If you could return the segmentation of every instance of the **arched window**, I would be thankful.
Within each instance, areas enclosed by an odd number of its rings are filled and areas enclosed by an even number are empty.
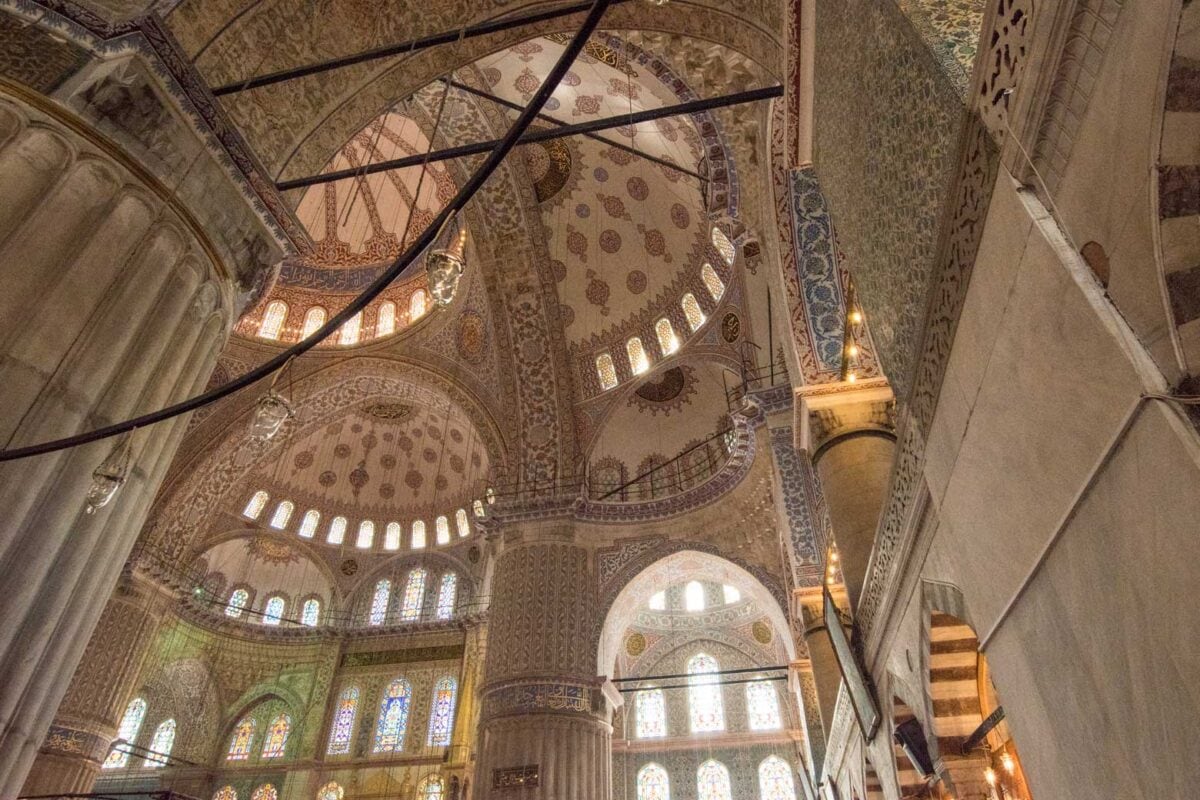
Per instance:
[[[317,793],[316,800],[343,800],[344,792],[341,786],[335,782],[329,782],[320,788]]]
[[[331,726],[327,755],[340,755],[349,754],[359,694],[357,687],[348,687],[341,693]]]
[[[443,800],[444,796],[444,783],[441,777],[437,775],[430,775],[421,781],[417,788],[416,800]]]
[[[372,547],[375,533],[375,526],[373,521],[365,520],[360,523],[358,531],[356,543],[356,547],[360,549],[368,549]]]
[[[719,301],[725,292],[725,284],[710,264],[704,263],[701,270],[701,279],[714,301]]]
[[[362,318],[362,312],[360,311],[345,321],[341,326],[339,330],[339,334],[338,343],[343,346],[348,346],[357,344],[360,338]]]
[[[256,722],[253,717],[247,716],[237,723],[232,735],[227,753],[227,761],[238,761],[248,759],[251,751],[256,728]]]
[[[229,597],[225,610],[225,615],[232,618],[239,618],[248,602],[249,598],[249,594],[247,590],[239,588],[234,590]]]
[[[275,340],[278,339],[288,314],[288,306],[283,301],[272,301],[267,307],[260,324],[258,334],[260,338]]]
[[[703,585],[697,581],[690,581],[685,585],[684,596],[684,600],[685,610],[691,612],[703,611],[706,607],[705,591]]]
[[[265,491],[257,491],[248,502],[243,512],[243,516],[252,519],[257,519],[261,513],[269,499],[269,494]]]
[[[264,608],[262,623],[266,625],[279,625],[285,610],[285,601],[283,597],[277,595],[269,598]]]
[[[320,521],[321,515],[317,510],[310,510],[305,513],[298,531],[299,536],[310,539],[314,536]]]
[[[251,796],[251,800],[278,800],[278,793],[273,784],[267,783],[259,786],[254,790]]]
[[[665,591],[660,591],[649,597],[648,606],[651,610],[665,610],[666,604],[666,600]]]
[[[374,753],[393,753],[402,751],[411,704],[412,688],[408,681],[403,678],[397,678],[388,685],[381,702],[373,749]]]
[[[292,502],[286,500],[279,503],[269,523],[272,528],[283,530],[286,527],[293,512],[294,506]]]
[[[763,760],[760,764],[758,769],[760,790],[760,800],[796,800],[795,786],[792,771],[788,764],[777,756],[772,755]]]
[[[465,509],[458,509],[455,514],[457,532],[459,537],[467,537],[470,533],[470,527],[468,515]]]
[[[450,676],[445,676],[438,681],[434,688],[433,699],[431,707],[428,740],[428,746],[445,746],[450,744],[454,720],[454,708],[456,689],[456,680]]]
[[[398,522],[389,522],[385,529],[385,535],[384,546],[386,550],[394,551],[399,549],[401,545],[402,527]]]
[[[369,612],[368,623],[373,626],[382,625],[386,619],[390,596],[391,582],[387,579],[382,579],[377,582]]]
[[[304,319],[301,339],[307,339],[324,325],[327,319],[327,313],[325,309],[319,306],[315,306],[308,309]]]
[[[301,623],[306,626],[314,627],[318,625],[320,614],[320,601],[315,598],[310,598],[303,603],[301,615]]]
[[[486,514],[482,500],[477,499],[473,501],[472,506],[473,511],[476,517],[482,518]]]
[[[426,544],[426,536],[425,523],[421,520],[417,520],[413,522],[412,533],[412,549],[416,550],[425,548]]]
[[[664,697],[662,689],[653,688],[637,692],[635,696],[636,724],[636,738],[657,738],[666,736],[666,718]]]
[[[288,737],[290,733],[291,723],[290,717],[284,713],[280,713],[270,724],[264,742],[261,755],[264,759],[278,758],[283,757]]]
[[[493,505],[496,501],[496,493],[494,488],[489,486],[485,491],[485,498],[488,505]]]
[[[730,775],[726,767],[720,762],[711,759],[701,764],[697,771],[697,800],[732,800]]]
[[[332,520],[327,537],[327,543],[332,544],[339,545],[343,543],[347,526],[347,521],[344,517],[338,516]]]
[[[606,391],[617,386],[618,382],[618,378],[613,360],[609,353],[603,353],[596,357],[595,363],[597,374],[602,390]]]
[[[688,699],[692,733],[716,731],[724,731],[723,704],[721,688],[717,683],[718,664],[714,657],[701,653],[692,657],[686,665],[689,676]]]
[[[665,356],[669,355],[678,350],[680,344],[672,325],[669,319],[664,317],[658,320],[655,325],[655,330],[658,341],[660,352]]]
[[[379,337],[391,335],[395,331],[396,309],[395,303],[391,301],[385,301],[379,308],[376,326],[375,336]]]
[[[683,295],[681,301],[681,306],[690,328],[694,332],[698,330],[705,322],[706,318],[698,302],[693,294],[689,292]]]
[[[735,603],[741,600],[741,593],[736,587],[726,584],[723,587],[723,596],[725,604],[730,604]]]
[[[711,239],[713,245],[720,255],[722,259],[728,266],[732,266],[734,262],[736,254],[735,247],[726,234],[718,228],[714,226],[711,232]]]
[[[746,684],[745,690],[748,723],[751,730],[776,730],[782,727],[780,711],[777,693],[773,686],[766,680],[757,680]]]
[[[437,620],[447,620],[453,616],[455,607],[457,588],[457,573],[446,573],[442,576],[437,600],[436,613]]]
[[[401,621],[415,621],[420,617],[423,605],[427,573],[425,569],[417,568],[409,573],[402,602],[401,613]]]
[[[427,293],[422,289],[417,289],[410,298],[409,315],[410,322],[414,322],[426,313],[427,305]]]
[[[626,346],[631,372],[636,375],[646,372],[649,368],[649,361],[640,337],[634,336],[627,340]]]
[[[176,730],[176,721],[172,718],[161,722],[155,730],[149,746],[150,753],[145,756],[145,766],[149,768],[157,768],[167,764],[174,742]]]
[[[444,515],[440,515],[435,519],[436,541],[437,545],[447,545],[450,541],[450,531],[448,518]]]
[[[237,793],[231,785],[226,785],[213,794],[212,800],[237,800]]]
[[[129,750],[125,743],[133,744],[141,728],[147,709],[147,701],[137,696],[129,703],[121,720],[117,734],[117,740],[102,766],[106,769],[121,768],[127,766],[129,759]]]
[[[637,774],[637,800],[669,800],[670,796],[668,774],[663,767],[655,763],[651,762],[642,767]]]

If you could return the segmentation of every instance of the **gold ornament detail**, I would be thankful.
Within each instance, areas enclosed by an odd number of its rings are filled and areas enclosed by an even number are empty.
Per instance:
[[[627,654],[631,657],[636,658],[643,654],[647,647],[647,640],[643,634],[635,632],[629,635],[626,640],[625,646]]]
[[[752,633],[754,640],[761,644],[768,644],[772,641],[773,633],[770,626],[764,620],[756,620],[752,626]]]

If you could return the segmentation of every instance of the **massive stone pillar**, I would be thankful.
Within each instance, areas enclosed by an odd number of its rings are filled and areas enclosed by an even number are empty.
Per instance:
[[[838,692],[842,681],[838,662],[825,626],[822,588],[812,587],[800,591],[801,612],[803,617],[805,643],[808,651],[816,697],[816,709],[810,709],[813,697],[804,697],[811,746],[813,750],[814,762],[813,766],[815,777],[820,778],[825,744],[828,740],[836,706]],[[814,725],[812,710],[819,711],[820,725]]]
[[[551,526],[536,530],[508,531],[495,565],[479,737],[479,762],[471,800],[519,798],[523,800],[609,800],[611,780],[611,712],[596,675],[596,656],[593,638],[595,607],[587,550],[573,542],[571,531]]]

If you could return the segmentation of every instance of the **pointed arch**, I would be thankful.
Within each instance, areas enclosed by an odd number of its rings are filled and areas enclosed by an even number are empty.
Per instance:
[[[134,697],[127,706],[118,728],[117,739],[102,766],[106,769],[123,768],[129,764],[129,749],[121,743],[133,744],[142,726],[147,709],[147,702],[142,697]]]
[[[402,751],[408,722],[412,695],[412,685],[401,676],[390,683],[384,693],[380,706],[373,747],[374,753],[393,753]]]

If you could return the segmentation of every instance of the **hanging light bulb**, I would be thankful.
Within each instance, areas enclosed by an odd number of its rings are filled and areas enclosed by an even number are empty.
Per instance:
[[[264,441],[270,440],[277,434],[284,424],[294,413],[287,400],[271,389],[257,401],[251,426],[250,433],[252,437]]]
[[[994,769],[989,766],[985,771],[984,775],[986,782],[993,787],[997,784],[997,775]]]
[[[1006,752],[1001,757],[1001,762],[1004,769],[1008,774],[1013,774],[1015,770],[1015,762],[1012,756]]]
[[[92,474],[92,481],[85,498],[87,514],[91,515],[111,501],[126,480],[130,454],[130,435],[127,433]]]
[[[851,323],[856,325],[861,323],[863,318],[861,311],[856,308],[852,310],[849,316]]]
[[[857,380],[857,376],[855,372],[850,372],[847,376],[847,382],[851,383],[855,383]]]
[[[859,354],[859,349],[856,344],[852,344],[848,347],[847,352],[850,357],[855,357]]]
[[[447,307],[452,301],[465,265],[462,257],[465,245],[466,232],[464,228],[456,237],[450,248],[434,250],[426,257],[426,267],[430,293],[436,305],[440,307]]]

